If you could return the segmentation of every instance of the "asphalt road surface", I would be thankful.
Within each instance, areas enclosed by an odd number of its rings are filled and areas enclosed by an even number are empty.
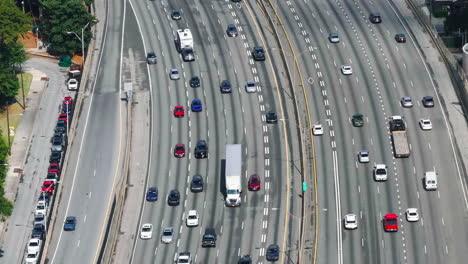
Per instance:
[[[278,3],[278,7],[300,56],[303,73],[317,79],[316,83],[310,87],[310,97],[314,102],[313,119],[327,125],[325,136],[316,141],[319,189],[319,237],[317,263],[461,263],[467,254],[463,251],[467,244],[466,205],[446,120],[431,81],[431,74],[426,68],[415,44],[387,1],[366,2],[333,1],[317,2],[287,1]],[[406,159],[394,159],[388,124],[391,115],[403,115],[408,127],[408,134],[412,155]],[[396,234],[383,232],[382,218],[387,213],[399,214],[399,230]],[[437,191],[425,191],[422,183],[424,172],[436,170],[439,176],[439,187]],[[385,182],[374,182],[372,174],[373,167],[377,162],[388,165],[389,180]],[[349,213],[357,214],[359,221],[359,229],[353,231],[343,230],[342,218]],[[404,213],[408,207],[418,208],[421,219],[418,223],[407,223]],[[361,128],[353,128],[349,118],[355,113],[362,113],[365,117],[365,125]],[[370,151],[371,162],[367,164],[357,163],[357,154],[361,149]],[[422,96],[435,96],[436,104],[434,108],[424,108],[421,103]],[[421,118],[430,118],[434,128],[430,131],[422,131],[418,124]],[[411,96],[415,104],[413,108],[403,109],[399,102],[402,96]],[[383,24],[371,24],[368,18],[371,12],[379,12],[383,18]],[[345,64],[352,65],[353,75],[343,76],[340,71],[340,66]],[[408,43],[398,44],[393,37],[398,33],[406,33]],[[330,33],[339,33],[340,43],[332,44],[327,38]],[[449,83],[449,80],[438,80],[438,84]]]

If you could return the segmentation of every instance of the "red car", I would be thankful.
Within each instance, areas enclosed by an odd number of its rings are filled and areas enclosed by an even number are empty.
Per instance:
[[[401,34],[396,34],[395,36],[395,40],[399,43],[406,43],[406,39],[405,35],[400,33]]]
[[[185,112],[183,106],[179,105],[177,105],[177,107],[176,105],[174,109],[173,113],[174,111],[174,116],[178,118],[180,117],[184,117],[185,116]]]
[[[398,230],[398,218],[396,214],[392,213],[385,215],[383,220],[384,230],[387,232],[397,232]]]
[[[73,101],[72,97],[68,96],[66,96],[65,98],[64,96],[63,103],[65,105],[73,106],[71,105],[73,105]]]
[[[248,189],[251,191],[257,191],[261,189],[261,181],[259,176],[255,174],[253,175],[251,175],[248,182]]]
[[[61,113],[58,118],[58,120],[62,120],[66,122],[68,122],[68,115],[65,113]]]
[[[49,165],[48,172],[49,173],[57,173],[55,174],[60,175],[60,168],[58,163],[52,163]]]
[[[52,194],[53,192],[55,187],[55,183],[52,181],[44,181],[41,189],[42,191],[43,192],[47,192],[45,193]]]
[[[177,144],[174,149],[174,156],[180,158],[185,157],[185,145],[183,144]]]

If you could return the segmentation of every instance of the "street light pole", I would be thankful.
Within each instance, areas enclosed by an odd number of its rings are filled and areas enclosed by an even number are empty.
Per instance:
[[[82,28],[81,33],[81,38],[76,33],[71,31],[67,32],[67,34],[73,34],[81,41],[81,45],[82,51],[83,61],[82,65],[84,68],[85,59],[86,55],[85,57],[84,44],[84,32],[87,27],[92,23],[90,22],[96,22],[96,20],[91,20]]]

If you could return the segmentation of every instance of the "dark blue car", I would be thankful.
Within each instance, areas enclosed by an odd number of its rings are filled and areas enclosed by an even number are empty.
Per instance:
[[[191,107],[191,111],[194,112],[201,112],[202,110],[202,103],[200,99],[194,99],[192,102]]]
[[[76,218],[72,216],[68,216],[65,220],[64,227],[64,231],[74,231],[76,227]]]
[[[146,196],[146,200],[149,201],[157,201],[158,197],[158,189],[155,187],[150,187],[147,192]]]

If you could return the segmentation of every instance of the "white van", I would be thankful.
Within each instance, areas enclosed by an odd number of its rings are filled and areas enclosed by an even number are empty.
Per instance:
[[[437,188],[437,175],[435,171],[428,171],[430,172],[425,172],[424,177],[424,188],[427,190],[436,190]]]

